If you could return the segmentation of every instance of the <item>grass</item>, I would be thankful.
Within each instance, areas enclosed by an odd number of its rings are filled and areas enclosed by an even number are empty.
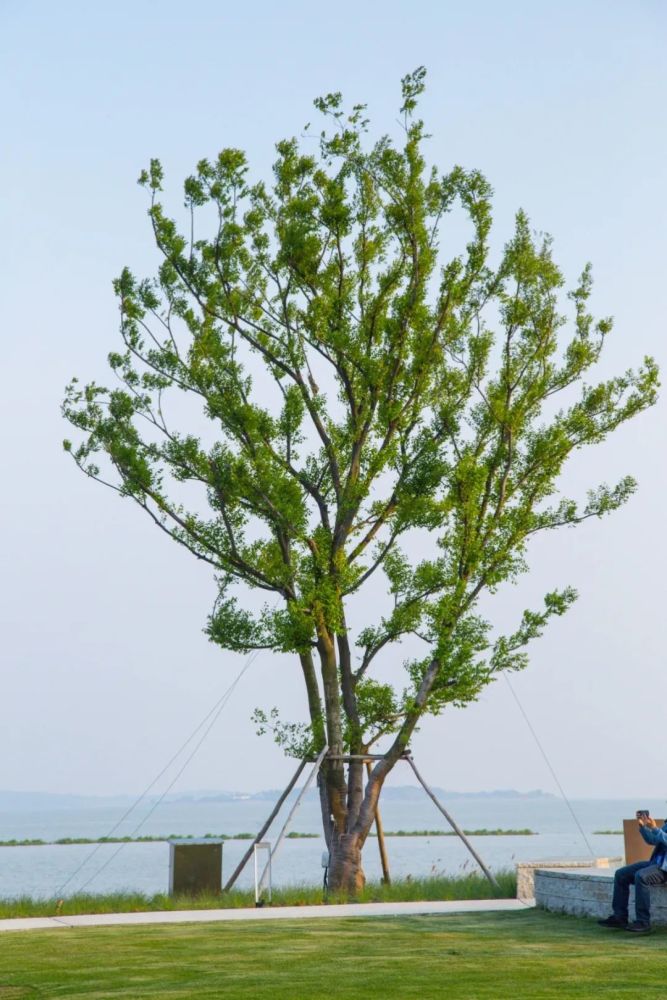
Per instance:
[[[514,913],[308,921],[293,921],[54,930],[4,934],[0,951],[0,997],[27,997],[69,1000],[263,1000],[430,1000],[449,997],[459,1000],[586,1000],[663,1000],[667,995],[664,967],[667,936],[663,930],[645,938],[601,929],[594,921],[530,911]]]
[[[202,836],[177,834],[163,835],[147,835],[135,837],[127,836],[103,836],[99,838],[73,837],[65,837],[52,841],[40,839],[18,839],[0,840],[0,847],[51,846],[61,846],[128,843],[153,843],[171,840],[212,839],[231,840],[252,840],[256,836],[248,831],[235,834],[219,834],[207,833]],[[535,835],[535,831],[528,829],[484,829],[464,830],[467,836],[502,836]],[[397,831],[385,831],[385,837],[407,837],[458,836],[454,831],[438,830],[419,830],[409,831],[399,830]],[[292,831],[287,834],[287,839],[318,839],[320,834]],[[614,831],[596,831],[600,833],[610,833]],[[377,836],[374,832],[370,836]]]
[[[222,895],[188,896],[171,896],[164,894],[149,896],[139,893],[118,893],[103,895],[75,895],[62,900],[54,899],[41,900],[28,897],[0,900],[0,919],[20,917],[151,911],[255,907],[254,891],[233,890]],[[419,879],[408,878],[388,885],[369,882],[358,897],[358,902],[388,902],[434,900],[482,899],[497,896],[489,882],[481,875],[472,873],[465,876],[446,877],[442,876]],[[303,906],[322,904],[324,891],[321,886],[300,886],[274,890],[272,906]],[[505,898],[516,897],[516,875],[509,871],[495,872],[501,890],[500,895]],[[328,902],[347,902],[346,898],[329,893]]]
[[[536,832],[528,828],[520,829],[493,829],[481,828],[483,829],[465,830],[463,831],[466,836],[529,836],[536,835]],[[412,830],[384,831],[385,837],[425,837],[442,836],[453,837],[458,835],[454,830],[443,830]],[[375,832],[371,832],[370,836],[377,836]]]
[[[251,840],[255,839],[255,834],[248,832],[233,834],[217,834],[207,833],[200,837],[193,835],[174,834],[166,835],[147,835],[135,837],[127,836],[118,837],[114,836],[103,836],[99,838],[71,837],[60,838],[54,841],[49,841],[41,839],[12,839],[0,841],[0,847],[49,846],[60,846],[133,843],[148,843],[165,842],[170,840],[214,839],[225,840]],[[317,839],[320,835],[313,833],[305,833],[293,831],[287,834],[287,839]]]

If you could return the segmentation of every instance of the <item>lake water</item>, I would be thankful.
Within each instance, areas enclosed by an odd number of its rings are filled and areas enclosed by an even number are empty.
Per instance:
[[[59,894],[63,885],[81,865],[78,875],[66,884],[65,896],[84,888],[90,893],[129,890],[153,893],[167,890],[169,847],[164,843],[116,845],[88,845],[0,848],[0,897],[27,895],[46,898]],[[482,797],[453,799],[445,804],[459,824],[466,829],[532,829],[536,836],[480,837],[470,839],[478,852],[491,869],[510,868],[520,861],[591,857],[589,850],[565,803],[557,798],[511,798]],[[140,835],[188,835],[256,833],[273,807],[268,801],[240,800],[225,802],[164,802],[147,819],[148,806],[138,810],[115,831],[115,836],[133,835],[141,823]],[[107,836],[125,811],[124,807],[6,812],[0,817],[0,840]],[[457,837],[390,837],[387,842],[391,872],[393,878],[475,870],[476,864]],[[665,815],[665,801],[580,800],[571,803],[595,856],[609,857],[623,855],[623,836],[595,834],[599,830],[621,830],[623,818],[632,817],[637,807],[648,807],[655,816]],[[273,862],[273,885],[318,884],[322,879],[321,857],[325,842],[321,838],[285,841]],[[446,829],[446,821],[427,798],[412,801],[388,800],[383,804],[382,817],[386,830]],[[310,833],[320,833],[319,807],[315,801],[303,802],[290,829]],[[223,878],[228,878],[250,842],[229,840],[223,846]],[[377,880],[381,876],[376,840],[369,838],[363,855],[367,878]],[[248,889],[253,883],[252,861],[237,884]],[[274,843],[284,819],[281,814],[265,838]]]

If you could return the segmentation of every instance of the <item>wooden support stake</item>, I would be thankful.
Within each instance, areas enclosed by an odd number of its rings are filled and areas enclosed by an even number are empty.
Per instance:
[[[337,754],[328,754],[328,759],[346,762],[359,761],[385,760],[385,754],[345,754],[341,755]],[[400,759],[404,759],[406,755],[402,755]]]
[[[426,783],[418,771],[411,756],[407,756],[406,758],[421,785],[439,810],[447,820],[451,827],[460,838],[474,858],[481,869],[494,888],[500,892],[500,887],[493,875],[484,863],[456,822],[438,800],[435,795]]]
[[[279,834],[271,853],[270,859],[265,868],[259,883],[259,889],[261,890],[269,873],[272,860],[275,856],[280,848],[286,836],[293,817],[299,807],[313,780],[317,774],[324,758],[328,751],[328,746],[325,746],[316,760],[306,781],[293,804],[291,809]]]
[[[383,827],[379,807],[376,805],[375,814],[375,822],[384,884],[390,885],[391,881]],[[371,763],[367,759],[366,764],[367,774],[370,778],[372,767]]]
[[[300,763],[294,775],[286,788],[278,800],[271,813],[245,854],[230,878],[224,887],[223,892],[229,891],[234,884],[253,853],[255,845],[263,838],[295,784],[304,768],[308,760],[303,759]]]

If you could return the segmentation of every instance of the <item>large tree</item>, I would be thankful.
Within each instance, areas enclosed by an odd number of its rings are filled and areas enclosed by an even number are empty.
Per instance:
[[[290,752],[314,754],[328,743],[320,784],[324,831],[331,854],[330,885],[352,891],[362,883],[361,854],[384,783],[423,716],[468,703],[501,671],[525,667],[525,644],[575,599],[572,589],[546,594],[542,610],[525,613],[513,634],[494,638],[477,605],[481,596],[526,571],[527,544],[534,535],[603,515],[623,505],[635,488],[631,478],[592,489],[582,502],[562,497],[557,484],[566,459],[580,448],[603,441],[615,428],[653,403],[658,385],[655,363],[594,384],[587,380],[611,329],[610,319],[595,320],[587,310],[592,278],[587,267],[566,301],[549,239],[535,236],[522,212],[496,266],[490,263],[491,188],[480,172],[456,167],[445,175],[426,166],[423,150],[427,135],[415,112],[425,81],[422,68],[403,79],[400,138],[371,141],[363,105],[346,114],[339,93],[314,102],[326,125],[318,137],[279,141],[272,183],[251,182],[244,153],[229,147],[186,179],[184,233],[160,204],[164,170],[156,159],[139,179],[150,194],[149,216],[161,261],[156,278],[138,281],[127,268],[114,284],[120,304],[122,348],[108,357],[117,387],[69,385],[63,413],[81,434],[65,446],[83,471],[133,501],[160,529],[214,569],[220,591],[207,626],[211,640],[236,653],[259,649],[293,654],[302,671],[309,714],[307,726],[275,722],[277,736]],[[390,646],[408,637],[422,646],[419,657],[405,661],[405,690],[384,682],[382,663],[397,656]],[[350,603],[361,602],[365,627],[356,633],[347,625]],[[172,396],[189,397],[197,407],[178,406],[180,428],[169,417]],[[372,746],[379,756],[364,787],[362,758]],[[445,251],[465,223],[467,241],[457,255]],[[384,574],[385,608],[373,579]],[[251,590],[268,595],[261,609]]]

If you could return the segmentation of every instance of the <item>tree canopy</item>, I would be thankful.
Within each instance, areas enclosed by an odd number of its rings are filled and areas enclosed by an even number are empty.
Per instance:
[[[577,450],[597,443],[655,401],[659,377],[653,361],[603,381],[589,381],[613,324],[590,314],[591,267],[566,294],[549,238],[535,234],[523,211],[495,266],[490,242],[492,189],[479,171],[455,167],[445,174],[426,165],[426,129],[416,113],[425,73],[421,68],[402,80],[401,137],[372,139],[364,105],[346,111],[338,92],[314,102],[325,123],[320,135],[278,142],[272,182],[253,181],[243,152],[228,147],[214,161],[202,160],[184,185],[186,221],[176,222],[162,206],[163,168],[155,159],[139,179],[150,195],[149,215],[161,262],[156,277],[139,280],[126,268],[114,284],[120,305],[122,349],[108,356],[116,385],[69,385],[63,413],[81,434],[65,446],[81,469],[137,504],[160,529],[214,569],[219,587],[207,634],[223,648],[241,652],[260,649],[294,653],[303,671],[309,710],[306,727],[276,723],[278,739],[299,754],[330,746],[321,787],[325,832],[345,885],[358,861],[384,779],[404,751],[421,716],[472,701],[498,672],[526,666],[525,645],[574,601],[574,590],[548,593],[540,610],[526,611],[513,634],[495,639],[477,604],[481,595],[527,571],[527,545],[533,536],[609,513],[625,502],[636,487],[632,478],[593,487],[583,501],[563,496],[557,483],[567,459]],[[356,635],[347,627],[346,610],[376,574],[383,574],[392,606],[383,612],[365,602],[366,626]],[[381,665],[392,644],[416,636],[423,654],[406,662],[404,689],[385,683]],[[361,761],[342,762],[343,755],[364,755],[380,739],[386,750],[363,789]],[[468,229],[460,253],[446,250],[464,221]],[[261,611],[250,609],[248,589],[267,594]],[[170,407],[177,396],[198,405],[179,408],[176,427]],[[428,558],[415,557],[414,538],[428,539]]]

